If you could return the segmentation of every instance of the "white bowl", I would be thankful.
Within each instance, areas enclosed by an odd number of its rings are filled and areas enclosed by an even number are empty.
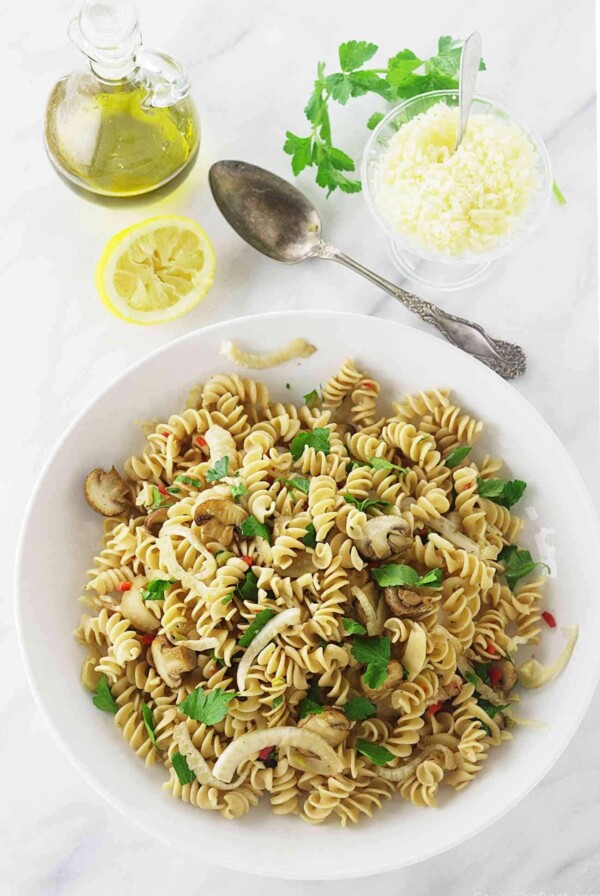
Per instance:
[[[517,391],[475,360],[441,340],[383,319],[329,312],[300,311],[260,315],[219,324],[192,333],[151,354],[106,388],[69,428],[47,462],[32,497],[21,534],[17,566],[17,611],[19,635],[32,688],[51,728],[79,771],[110,803],[151,834],[182,850],[228,868],[282,878],[327,879],[368,875],[408,865],[445,851],[479,832],[523,798],[552,767],[576,731],[591,698],[600,670],[597,634],[600,629],[600,603],[595,598],[595,570],[589,559],[600,554],[599,526],[583,482],[564,448],[545,422]],[[465,791],[444,796],[437,810],[417,809],[397,796],[371,820],[346,830],[329,823],[312,828],[294,817],[275,817],[266,806],[233,823],[186,805],[163,793],[164,767],[147,768],[135,757],[108,715],[97,711],[78,679],[83,652],[71,635],[82,610],[77,600],[86,569],[100,542],[101,522],[82,500],[82,481],[91,467],[117,465],[143,440],[132,421],[137,418],[165,417],[180,408],[188,387],[215,372],[233,369],[218,353],[221,338],[234,339],[253,350],[271,349],[296,336],[310,339],[320,349],[312,357],[263,372],[261,376],[282,400],[295,400],[325,380],[350,354],[384,384],[384,397],[440,385],[451,386],[461,404],[488,423],[479,449],[505,457],[510,473],[529,482],[521,509],[529,521],[522,541],[552,566],[548,603],[561,625],[579,623],[580,637],[565,673],[542,689],[524,694],[520,714],[544,721],[548,729],[518,729],[513,741],[493,750],[486,768]],[[565,640],[560,631],[547,629],[538,654],[544,660],[557,653]]]

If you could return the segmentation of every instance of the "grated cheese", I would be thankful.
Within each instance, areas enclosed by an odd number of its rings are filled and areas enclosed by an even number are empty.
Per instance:
[[[520,128],[491,114],[475,114],[470,117],[466,133],[458,150],[454,152],[458,121],[458,110],[440,102],[403,125],[393,136],[378,160],[373,179],[374,196],[380,212],[399,234],[430,250],[454,256],[491,250],[513,233],[522,217],[538,184],[537,154],[533,145]]]

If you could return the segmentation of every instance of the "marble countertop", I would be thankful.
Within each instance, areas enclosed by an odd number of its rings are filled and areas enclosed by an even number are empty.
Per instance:
[[[63,186],[45,158],[41,137],[44,100],[54,81],[75,63],[64,33],[74,5],[62,1],[51,4],[13,4],[0,13],[4,33],[11,36],[4,53],[5,81],[17,83],[4,99],[4,221],[0,262],[3,300],[11,305],[1,354],[4,428],[1,445],[3,484],[2,550],[9,581],[20,520],[34,477],[61,432],[98,389],[152,349],[196,327],[248,313],[316,306],[315,295],[328,297],[323,307],[355,311],[425,327],[379,290],[337,266],[315,262],[292,270],[257,255],[234,236],[214,206],[207,185],[207,167],[218,158],[244,158],[289,176],[288,160],[280,150],[285,129],[302,130],[302,113],[318,58],[333,61],[341,39],[364,38],[378,42],[387,56],[406,46],[430,54],[439,34],[462,36],[477,27],[482,33],[488,71],[481,76],[480,91],[503,102],[533,124],[545,138],[567,206],[553,204],[539,232],[508,259],[498,263],[482,286],[441,296],[420,291],[450,311],[480,320],[493,335],[520,342],[527,349],[530,371],[514,385],[540,411],[566,445],[595,498],[599,500],[594,49],[592,0],[561,4],[534,0],[484,4],[468,0],[432,0],[421,4],[389,4],[307,0],[293,6],[270,0],[180,0],[168,8],[157,0],[141,2],[145,38],[177,56],[189,67],[203,123],[201,156],[189,179],[168,197],[113,209],[83,201]],[[254,896],[265,891],[264,880],[211,867],[201,852],[193,863],[132,826],[97,796],[63,756],[38,711],[24,676],[13,625],[10,580],[2,593],[5,607],[1,620],[3,798],[0,802],[0,892],[9,896],[91,896],[173,892],[185,896],[211,891]],[[599,892],[600,768],[600,698],[598,694],[577,736],[551,773],[516,809],[468,843],[425,864],[379,877],[380,894],[591,894]],[[195,216],[212,236],[219,259],[215,285],[207,300],[189,315],[161,327],[136,329],[109,316],[95,295],[91,273],[106,239],[125,225],[164,211]],[[308,174],[299,182],[320,205],[328,238],[385,276],[395,277],[384,241],[374,227],[361,197],[336,194],[327,201]],[[367,135],[362,122],[381,104],[367,97],[334,115],[339,143],[358,155]],[[359,895],[366,883],[269,883],[268,892]]]

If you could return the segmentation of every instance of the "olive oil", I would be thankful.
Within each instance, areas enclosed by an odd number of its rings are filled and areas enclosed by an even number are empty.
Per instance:
[[[135,10],[127,0],[96,1],[87,2],[69,32],[72,39],[89,57],[90,71],[73,73],[59,81],[52,90],[46,110],[45,139],[48,152],[58,171],[79,187],[103,196],[120,197],[136,196],[158,188],[191,166],[196,156],[199,143],[199,128],[194,104],[189,94],[189,80],[179,65],[161,52],[142,48]]]

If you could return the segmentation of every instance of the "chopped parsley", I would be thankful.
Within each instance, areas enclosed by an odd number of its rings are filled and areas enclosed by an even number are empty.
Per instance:
[[[222,479],[228,476],[229,456],[225,456],[217,461],[213,467],[209,469],[206,476],[207,482],[214,482]]]
[[[206,725],[211,726],[223,720],[227,716],[229,702],[238,695],[233,692],[226,693],[221,687],[205,693],[199,685],[185,699],[178,707],[181,712],[189,717]]]
[[[307,393],[303,396],[306,407],[312,408],[320,403],[321,399],[316,389],[314,389]]]
[[[393,463],[384,458],[378,457],[372,457],[368,459],[371,467],[376,470],[387,469],[394,469],[402,473],[407,473],[408,469]]]
[[[184,475],[178,475],[175,480],[176,482],[180,482],[191,486],[197,488],[202,489],[202,483],[199,479],[191,477]]]
[[[234,595],[233,591],[228,594],[225,597],[221,598],[221,603],[225,605],[229,604],[233,599]]]
[[[529,551],[525,549],[519,550],[516,545],[506,545],[499,554],[498,560],[504,563],[505,567],[505,574],[508,586],[513,591],[519,579],[530,574],[539,566],[545,567],[549,573],[551,569],[544,563],[533,560]]]
[[[170,506],[173,503],[163,496],[156,486],[152,485],[152,504],[148,506],[151,510],[155,510]]]
[[[267,608],[259,613],[248,627],[238,642],[239,646],[244,648],[248,647],[254,638],[276,614],[274,610]]]
[[[290,445],[290,451],[295,462],[300,459],[306,447],[311,448],[328,456],[330,449],[329,428],[317,428],[308,432],[302,431],[295,436]]]
[[[172,495],[176,495],[180,494],[181,490],[181,489],[177,487],[171,486],[172,487],[167,487],[167,492]]]
[[[477,701],[478,704],[491,719],[492,719],[499,713],[509,707],[509,703],[505,704],[497,705],[493,704],[489,701],[483,698],[479,698]]]
[[[270,544],[271,533],[267,525],[258,521],[255,516],[250,515],[241,523],[241,534],[247,537],[261,537],[267,541]]]
[[[508,481],[501,479],[489,479],[485,480],[478,477],[477,480],[478,493],[481,497],[485,497],[506,508],[510,508],[520,500],[526,488],[526,483],[521,480],[516,480]]]
[[[354,658],[360,663],[364,664],[366,668],[363,677],[365,684],[373,689],[381,687],[387,677],[387,667],[390,661],[391,653],[391,642],[389,638],[385,637],[355,637],[352,644],[351,651]]]
[[[365,499],[361,501],[351,494],[344,494],[344,500],[348,503],[355,505],[362,513],[371,507],[382,506],[392,506],[392,503],[387,501],[375,499]]]
[[[412,586],[437,588],[440,586],[442,578],[442,571],[438,568],[429,571],[421,577],[418,572],[410,566],[402,564],[388,564],[388,565],[372,569],[372,576],[380,587],[397,586]]]
[[[276,480],[283,483],[292,491],[298,490],[306,494],[308,494],[310,483],[309,479],[300,476],[296,476],[292,479],[280,478]]]
[[[244,495],[248,495],[248,489],[244,483],[240,481],[235,481],[230,483],[230,487],[231,493],[235,503],[239,503],[239,498]]]
[[[461,445],[453,449],[444,460],[443,462],[447,468],[452,469],[464,460],[471,451],[472,447],[468,445]]]
[[[306,534],[301,540],[304,545],[309,548],[316,548],[316,530],[314,525],[311,521],[306,528]]]
[[[186,757],[177,751],[171,757],[171,762],[180,784],[182,785],[193,783],[196,779],[196,775],[189,767],[188,762]]]
[[[274,709],[277,708],[282,705],[283,701],[283,696],[279,695],[279,696],[275,697],[273,701],[272,705]]]
[[[226,664],[224,660],[216,656],[214,648],[210,653],[210,658],[215,664],[218,668],[222,668],[226,666]]]
[[[301,720],[311,714],[321,714],[323,711],[322,699],[320,689],[315,685],[310,685],[307,696],[302,700],[299,706],[299,716]]]
[[[395,758],[394,754],[381,745],[365,740],[359,739],[356,743],[356,749],[372,761],[375,765],[382,766],[387,764]]]
[[[355,620],[347,617],[343,617],[341,621],[344,628],[346,632],[352,635],[355,634],[362,635],[366,634],[366,630],[364,626]]]
[[[173,579],[169,579],[165,580],[161,579],[155,579],[150,581],[142,592],[142,597],[144,601],[149,601],[164,600],[165,596],[165,590],[176,581]]]
[[[146,703],[142,703],[141,707],[144,724],[152,744],[156,747],[157,743],[154,728],[153,711]]]
[[[258,581],[257,577],[252,570],[248,570],[245,575],[242,583],[238,584],[236,590],[238,595],[242,600],[246,600],[252,602],[256,602],[258,598]]]
[[[356,697],[347,702],[343,708],[343,710],[348,718],[353,721],[360,721],[365,720],[375,715],[377,707],[372,701],[364,697]]]
[[[101,710],[113,714],[117,714],[119,707],[113,696],[106,676],[102,675],[99,680],[93,696],[93,702],[96,707]]]

